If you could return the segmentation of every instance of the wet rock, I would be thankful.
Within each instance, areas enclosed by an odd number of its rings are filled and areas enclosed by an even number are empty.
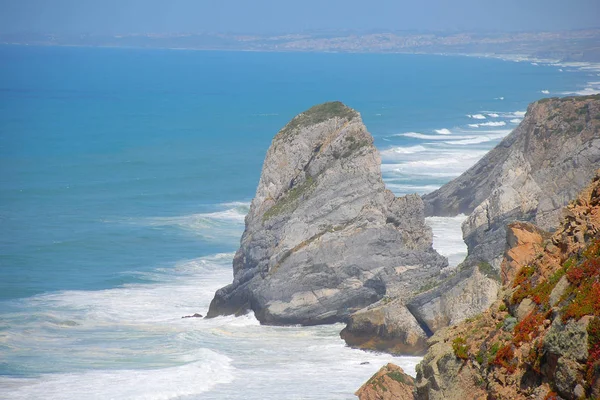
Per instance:
[[[198,313],[194,313],[193,315],[182,316],[181,318],[183,319],[188,318],[203,318],[203,316],[202,315]]]
[[[399,299],[391,300],[385,297],[383,300],[353,314],[348,323],[340,335],[348,345],[368,350],[384,351],[392,354],[405,355],[423,355],[427,347],[427,335],[418,322]]]

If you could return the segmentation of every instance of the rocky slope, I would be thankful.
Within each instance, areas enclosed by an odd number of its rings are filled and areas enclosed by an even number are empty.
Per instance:
[[[509,244],[502,263],[504,284],[501,296],[487,311],[458,325],[440,330],[430,339],[428,353],[417,369],[416,389],[410,396],[403,389],[398,391],[402,399],[414,398],[419,399],[567,399],[600,398],[600,170],[592,182],[562,213],[563,218],[555,233],[550,235],[530,223],[513,223],[508,229]]]
[[[558,226],[560,211],[590,180],[600,162],[600,95],[592,96],[544,99],[530,105],[524,119],[518,127],[474,166],[459,177],[424,198],[427,215],[453,216],[461,213],[470,215],[463,225],[463,237],[468,246],[468,257],[466,263],[471,266],[485,261],[498,269],[504,251],[507,223],[518,220],[532,222],[544,230],[553,230]]]
[[[541,100],[531,105],[523,122],[477,164],[462,175],[431,194],[424,196],[427,213],[434,215],[470,214],[463,226],[464,239],[468,246],[468,257],[452,276],[438,276],[422,283],[420,293],[411,298],[396,299],[386,298],[352,315],[341,335],[349,345],[399,354],[419,354],[425,350],[427,337],[446,326],[456,324],[485,310],[496,300],[500,283],[500,263],[506,243],[506,224],[515,221],[533,221],[545,229],[557,228],[559,211],[589,180],[600,163],[600,96]]]
[[[246,227],[233,263],[233,283],[217,291],[209,309],[208,316],[240,314],[253,310],[262,324],[320,324],[346,320],[350,314],[387,296],[403,298],[416,291],[415,284],[438,274],[448,262],[433,250],[431,229],[425,225],[422,200],[416,195],[397,198],[384,186],[381,176],[379,154],[358,113],[338,102],[316,106],[295,117],[275,136],[267,153],[258,187],[246,219]]]

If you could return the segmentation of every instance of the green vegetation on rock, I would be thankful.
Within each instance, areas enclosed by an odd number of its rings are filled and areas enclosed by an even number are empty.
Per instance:
[[[365,139],[361,139],[357,140],[354,136],[346,136],[346,141],[349,142],[349,146],[343,154],[341,154],[341,158],[345,158],[349,157],[352,153],[361,148],[367,146],[371,144],[371,142]]]
[[[263,216],[263,220],[266,220],[287,210],[290,210],[303,195],[309,190],[313,187],[316,182],[311,176],[308,176],[305,181],[286,192],[271,208],[267,210]]]
[[[493,279],[500,282],[501,280],[499,272],[490,264],[486,262],[483,262],[479,263],[478,268],[480,272],[481,273],[489,278]]]
[[[463,360],[467,360],[469,358],[468,353],[468,347],[465,339],[464,338],[459,336],[453,340],[452,345],[453,350],[456,357]]]
[[[294,118],[279,132],[277,136],[284,137],[288,136],[302,127],[313,125],[320,123],[335,117],[345,119],[349,121],[358,116],[357,112],[338,101],[329,102],[314,106],[308,110],[298,115]]]
[[[398,371],[394,371],[387,373],[387,376],[396,381],[400,383],[409,385],[413,386],[412,382],[408,382],[404,375]]]

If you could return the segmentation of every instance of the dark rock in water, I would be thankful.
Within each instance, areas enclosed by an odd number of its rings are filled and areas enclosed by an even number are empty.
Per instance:
[[[204,317],[200,314],[198,313],[194,313],[196,314],[181,317],[182,319],[185,318],[202,318]]]
[[[401,298],[393,299],[386,297],[380,301],[356,312],[351,315],[347,324],[340,334],[348,345],[366,350],[381,351],[401,355],[423,355],[427,347],[427,339],[429,332],[425,332],[420,324],[406,307],[405,300]]]
[[[206,317],[245,313],[252,310],[261,323],[313,325],[347,320],[350,314],[387,296],[408,296],[425,280],[437,274],[448,262],[433,250],[431,229],[425,224],[422,200],[416,194],[397,198],[384,186],[381,175],[379,154],[358,113],[337,101],[316,106],[292,119],[275,137],[267,153],[257,191],[246,219],[246,228],[233,263],[234,282],[217,291]]]
[[[360,365],[368,365],[371,363],[367,361],[364,362],[361,362]]]

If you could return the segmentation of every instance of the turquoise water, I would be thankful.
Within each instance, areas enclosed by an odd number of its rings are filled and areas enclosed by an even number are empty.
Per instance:
[[[43,393],[45,398],[141,398],[278,398],[352,398],[352,392],[384,362],[393,359],[411,369],[418,360],[370,354],[345,348],[337,337],[340,327],[286,328],[260,327],[253,317],[184,321],[181,315],[206,311],[215,289],[231,281],[231,259],[243,230],[243,219],[257,185],[264,156],[274,134],[293,116],[319,102],[340,100],[360,111],[382,154],[384,179],[396,194],[429,192],[464,171],[519,123],[528,103],[543,96],[598,89],[598,70],[575,65],[535,65],[490,59],[413,55],[304,54],[3,46],[0,55],[0,397],[33,398]],[[456,230],[447,230],[443,222],[436,237],[441,252],[458,257],[465,249],[456,247]],[[323,382],[324,371],[340,378]]]

